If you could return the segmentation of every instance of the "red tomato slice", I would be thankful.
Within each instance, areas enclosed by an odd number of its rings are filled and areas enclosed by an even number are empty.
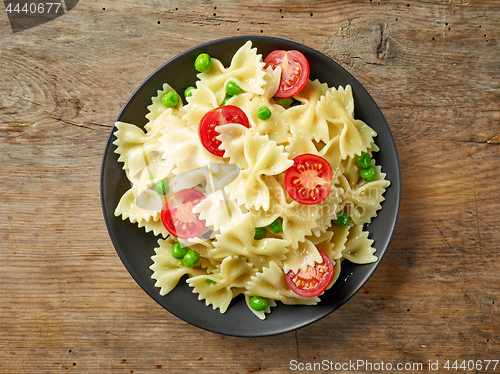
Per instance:
[[[191,189],[184,189],[177,192],[166,202],[161,211],[161,219],[162,223],[169,233],[178,238],[186,239],[195,237],[202,233],[206,227],[205,221],[199,219],[199,215],[192,212],[193,207],[207,197],[204,194],[197,190]]]
[[[330,164],[322,157],[312,154],[303,154],[294,158],[294,164],[285,172],[285,189],[292,199],[302,204],[310,205],[320,203],[326,199],[330,191],[330,186],[332,181],[333,173]]]
[[[286,281],[291,290],[299,296],[312,297],[319,295],[326,289],[332,280],[334,275],[334,266],[331,258],[322,251],[318,250],[323,260],[322,263],[315,263],[314,267],[308,266],[306,271],[301,270],[296,274],[290,270],[286,275]]]
[[[275,50],[266,57],[264,61],[266,63],[265,68],[271,65],[273,69],[278,66],[281,66],[282,70],[280,84],[278,90],[274,96],[279,97],[292,97],[302,90],[306,84],[310,74],[309,64],[305,56],[300,52],[296,50],[285,51],[283,50]]]
[[[249,128],[249,122],[245,113],[238,107],[231,105],[225,105],[208,111],[201,120],[199,126],[199,134],[202,145],[211,153],[217,156],[223,157],[224,153],[224,150],[218,149],[222,142],[215,138],[221,134],[215,130],[217,126],[230,123],[237,123]]]

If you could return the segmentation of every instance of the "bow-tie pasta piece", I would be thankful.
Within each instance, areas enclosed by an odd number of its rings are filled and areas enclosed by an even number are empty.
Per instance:
[[[349,213],[352,220],[356,225],[360,225],[371,222],[372,218],[377,217],[377,211],[382,208],[381,204],[385,199],[383,195],[390,182],[385,179],[385,174],[381,172],[380,166],[376,166],[377,173],[377,177],[373,180],[369,182],[362,180],[355,186],[352,188],[347,179],[343,174],[339,179],[339,185],[344,191],[344,200],[341,204],[342,206],[349,205],[348,208]]]
[[[329,134],[329,129],[326,120],[322,115],[318,113],[318,103],[328,90],[328,86],[316,80],[314,81],[309,81],[301,92],[293,97],[297,100],[301,102],[301,105],[294,106],[286,110],[283,114],[283,118],[290,128],[294,128],[309,139],[313,140],[326,142],[336,134]]]
[[[255,267],[260,269],[267,265],[271,261],[281,264],[287,254],[290,241],[278,238],[268,238],[257,240],[254,238],[255,232],[255,226],[250,215],[247,215],[245,219],[238,225],[222,234],[215,236],[213,256],[220,258],[224,258],[227,256],[237,255],[248,258]]]
[[[198,294],[198,300],[204,300],[207,306],[212,305],[214,309],[219,308],[222,313],[226,311],[233,298],[243,292],[245,286],[252,274],[252,265],[245,258],[236,256],[225,257],[220,266],[220,271],[209,274],[195,276],[188,279],[187,282],[193,288],[193,292]]]
[[[265,65],[260,54],[257,53],[257,49],[252,47],[252,43],[248,40],[236,53],[233,57],[229,67],[225,68],[221,62],[215,58],[212,58],[212,68],[207,72],[200,73],[196,76],[214,93],[220,106],[223,101],[225,96],[225,87],[228,82],[235,82],[244,92],[256,95],[261,95],[265,92],[263,87],[266,83],[265,79],[266,73],[264,69]]]
[[[207,226],[212,228],[215,233],[223,234],[241,223],[245,218],[247,213],[243,213],[242,207],[237,204],[237,202],[231,199],[225,199],[222,191],[218,191],[207,196],[208,197],[194,207],[193,212],[200,214],[200,219],[205,221]]]
[[[349,85],[345,91],[341,86],[338,90],[334,88],[329,89],[321,99],[318,104],[318,112],[327,122],[332,129],[331,132],[336,127],[340,135],[340,150],[343,160],[349,156],[359,155],[363,152],[366,152],[374,141],[373,138],[378,134],[361,120],[354,119],[352,109],[352,91]]]
[[[245,295],[245,301],[250,311],[260,319],[263,320],[266,318],[266,314],[271,312],[271,308],[277,306],[277,304],[275,300],[271,299],[266,299],[267,303],[266,309],[258,311],[252,308],[250,304],[252,297],[253,296]]]
[[[149,112],[145,116],[148,122],[145,126],[145,130],[150,131],[152,125],[155,120],[164,112],[169,109],[173,111],[175,115],[180,115],[182,108],[182,102],[180,101],[175,107],[171,108],[167,108],[162,102],[163,96],[169,92],[176,92],[168,83],[164,83],[161,90],[158,90],[156,96],[152,97],[152,103],[147,108]]]
[[[376,249],[372,247],[373,240],[368,238],[368,232],[363,231],[363,225],[355,225],[350,228],[349,232],[343,253],[344,257],[353,263],[364,264],[375,262],[379,259],[373,254],[376,252]]]
[[[264,177],[281,174],[293,164],[293,161],[288,158],[288,153],[285,152],[283,146],[279,146],[266,135],[261,135],[243,127],[240,125],[229,124],[216,127],[221,134],[217,137],[222,143],[220,148],[225,150],[224,155],[229,158],[230,162],[240,167],[243,183],[236,186],[240,191],[243,190],[246,198],[247,208],[251,208],[269,210],[270,196]]]
[[[164,295],[170,292],[177,284],[182,277],[186,274],[191,277],[205,274],[204,270],[200,268],[192,268],[180,265],[180,260],[173,258],[171,254],[171,248],[174,243],[172,239],[163,240],[159,239],[158,242],[159,247],[155,248],[156,255],[152,256],[153,264],[149,267],[153,272],[152,278],[156,280],[155,286],[160,288],[160,295]]]
[[[190,125],[197,127],[199,123],[203,117],[208,111],[218,107],[217,99],[214,93],[201,81],[196,81],[196,89],[192,91],[192,95],[185,100],[189,103],[184,108],[185,113],[182,119]]]

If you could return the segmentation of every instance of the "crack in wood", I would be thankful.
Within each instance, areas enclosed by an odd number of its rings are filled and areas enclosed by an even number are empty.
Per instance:
[[[486,141],[489,144],[500,144],[500,134],[497,134],[495,135]]]
[[[297,351],[297,361],[300,362],[300,353],[299,348],[298,335],[296,330],[294,334],[295,338],[296,345]]]
[[[385,22],[384,25],[380,27],[380,40],[376,50],[377,52],[377,57],[379,60],[383,60],[386,56],[388,51],[389,46],[388,39],[389,39],[387,35],[386,36],[387,25]]]
[[[448,240],[445,236],[443,232],[436,223],[433,219],[431,219],[435,226],[438,231],[447,244],[449,248],[457,258],[461,265],[463,265],[463,263],[458,255],[455,251],[451,244],[450,244]]]
[[[476,222],[478,237],[478,245],[479,247],[481,260],[484,261],[483,256],[483,246],[482,239],[480,222],[479,218],[478,199],[477,194],[476,183],[474,183],[474,190],[476,214]]]
[[[49,117],[57,121],[65,123],[72,126],[84,128],[91,130],[95,130],[93,128],[67,120],[62,119],[62,118],[51,115]],[[112,128],[114,126],[105,125],[92,122],[89,122],[90,125],[108,128]]]
[[[465,143],[484,144],[500,144],[500,133],[492,138],[487,140],[483,140],[465,139],[450,139],[458,142]]]
[[[17,242],[16,235],[11,223],[12,219],[12,218],[8,213],[6,208],[4,204],[2,203],[5,213],[7,217],[7,221],[9,225],[10,231],[14,240],[14,244],[17,251],[19,248]]]

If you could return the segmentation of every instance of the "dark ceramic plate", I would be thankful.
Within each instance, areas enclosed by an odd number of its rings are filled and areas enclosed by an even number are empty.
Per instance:
[[[155,281],[151,278],[152,272],[148,267],[152,264],[151,257],[157,244],[157,237],[130,223],[114,216],[113,212],[120,198],[130,186],[115,151],[113,129],[108,140],[104,154],[101,173],[101,198],[104,216],[111,239],[118,254],[126,268],[138,284],[158,303],[171,313],[191,324],[216,333],[245,337],[268,336],[292,331],[314,322],[328,315],[345,303],[364,285],[376,269],[387,249],[396,225],[400,202],[400,173],[397,151],[389,128],[378,106],[359,82],[344,69],[328,57],[306,46],[282,39],[259,36],[245,36],[228,38],[207,43],[184,52],[163,65],[143,82],[130,98],[116,120],[142,126],[146,124],[147,105],[166,81],[179,92],[196,82],[196,72],[192,64],[198,53],[205,52],[221,61],[225,66],[229,66],[232,56],[247,40],[251,40],[253,44],[264,57],[273,50],[280,49],[288,50],[295,49],[301,51],[307,58],[310,64],[310,80],[318,79],[333,87],[352,85],[355,103],[355,117],[364,121],[378,133],[376,141],[381,150],[375,156],[391,183],[384,196],[383,208],[372,221],[368,228],[379,258],[377,263],[365,265],[356,265],[344,260],[340,277],[333,287],[321,297],[322,301],[317,306],[289,306],[279,303],[263,322],[252,314],[241,295],[234,300],[225,314],[206,306],[182,280],[172,292],[162,297],[154,285]]]

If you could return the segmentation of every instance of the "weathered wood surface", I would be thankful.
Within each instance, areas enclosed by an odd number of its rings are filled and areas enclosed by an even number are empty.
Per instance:
[[[291,371],[290,360],[307,363],[366,360],[372,363],[418,363],[439,362],[441,373],[446,360],[499,360],[500,222],[500,1],[459,0],[395,1],[200,1],[106,1],[82,0],[72,11],[46,24],[13,34],[5,13],[0,10],[0,218],[0,373],[155,373],[278,373]],[[390,249],[373,277],[354,298],[336,312],[311,326],[276,337],[249,339],[221,336],[190,326],[162,309],[138,287],[121,263],[109,239],[102,216],[99,195],[99,171],[105,143],[118,112],[134,89],[163,62],[196,44],[227,36],[252,34],[277,36],[303,43],[332,57],[358,78],[379,104],[392,130],[400,155],[403,189],[400,218]]]

